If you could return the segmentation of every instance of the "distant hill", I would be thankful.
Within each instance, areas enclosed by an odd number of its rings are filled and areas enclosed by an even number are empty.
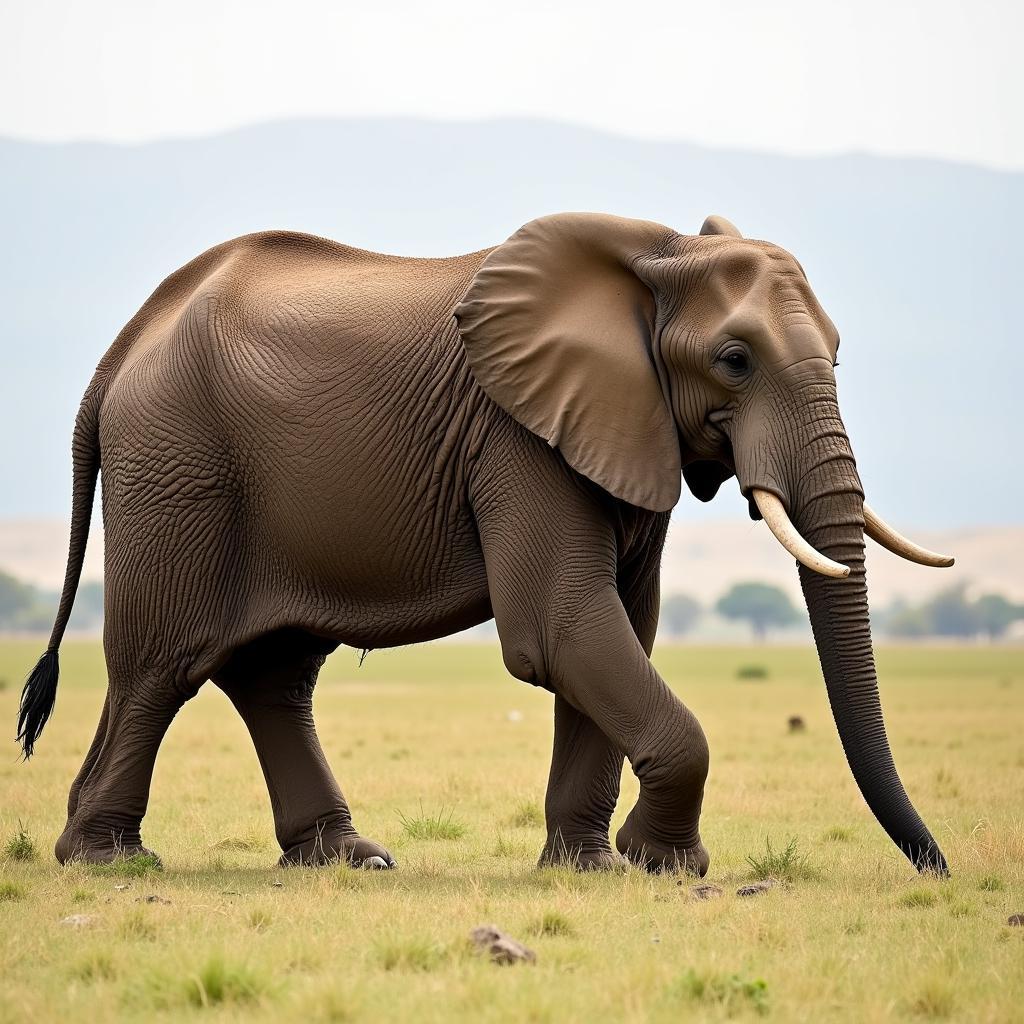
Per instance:
[[[687,592],[709,607],[731,584],[749,579],[777,583],[799,601],[800,593],[794,562],[779,546],[763,523],[743,522],[686,521],[678,515],[669,534],[663,565],[663,593]],[[899,596],[915,603],[946,587],[964,581],[977,591],[994,591],[1024,602],[1024,526],[930,531],[915,534],[922,543],[956,556],[958,562],[952,569],[938,570],[912,565],[869,543],[868,570],[872,605],[880,608]],[[0,519],[0,568],[49,591],[59,589],[63,580],[69,524],[60,520],[13,521]],[[97,526],[90,537],[83,578],[92,581],[102,576],[102,532]]]
[[[454,254],[496,243],[534,216],[565,209],[592,209],[658,220],[694,232],[708,213],[721,212],[751,236],[771,239],[795,252],[844,337],[839,375],[844,411],[872,503],[893,522],[940,528],[1020,522],[1024,500],[1019,402],[1024,356],[1016,313],[1021,285],[1020,239],[1024,238],[1024,176],[932,161],[850,156],[809,159],[632,140],[572,126],[527,120],[447,124],[397,118],[277,122],[214,137],[131,146],[0,141],[0,347],[3,359],[3,399],[0,403],[1,517],[64,518],[69,513],[69,434],[78,402],[101,353],[164,275],[216,242],[260,228],[287,227],[327,235],[357,246],[406,254]],[[740,519],[745,510],[734,489],[726,487],[709,510],[686,498],[682,518]]]

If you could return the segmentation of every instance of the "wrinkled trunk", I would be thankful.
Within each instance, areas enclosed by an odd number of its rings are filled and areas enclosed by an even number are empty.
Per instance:
[[[883,720],[871,639],[864,557],[863,496],[850,449],[835,403],[825,402],[832,406],[830,415],[816,417],[803,445],[802,470],[793,505],[795,523],[805,538],[823,554],[851,567],[849,578],[832,580],[800,566],[800,577],[827,690],[843,747],[859,788],[882,827],[918,869],[947,873],[947,862],[908,797],[895,768]]]
[[[863,493],[850,447],[838,410],[833,382],[816,382],[803,391],[802,423],[792,434],[785,491],[791,518],[805,539],[826,556],[852,568],[846,579],[829,578],[800,566],[800,577],[831,706],[846,756],[863,797],[885,831],[920,871],[949,873],[944,856],[908,798],[894,765],[882,715],[871,638],[864,560]]]

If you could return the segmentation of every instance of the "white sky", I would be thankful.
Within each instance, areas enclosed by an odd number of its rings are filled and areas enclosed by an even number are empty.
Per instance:
[[[125,141],[211,133],[244,124],[294,116],[403,114],[455,119],[510,115],[545,116],[638,136],[795,153],[821,153],[856,149],[888,154],[935,156],[1024,170],[1024,133],[1022,129],[1024,4],[1019,0],[701,0],[592,2],[453,0],[348,3],[341,0],[92,0],[3,0],[0,16],[0,134],[51,140],[88,138]]]

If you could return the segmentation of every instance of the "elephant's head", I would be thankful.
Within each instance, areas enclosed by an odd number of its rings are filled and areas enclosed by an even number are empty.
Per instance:
[[[735,474],[754,518],[762,518],[796,559],[829,696],[846,756],[865,799],[888,834],[920,870],[947,871],[945,859],[905,793],[891,756],[880,706],[870,632],[864,565],[864,533],[907,558],[939,566],[952,562],[907,542],[869,511],[838,407],[834,371],[839,338],[795,258],[773,244],[745,239],[725,219],[709,217],[698,236],[683,236],[659,224],[592,214],[565,214],[532,221],[488,255],[455,313],[472,370],[487,394],[514,418],[557,448],[572,467],[623,501],[658,512],[673,508],[680,494],[680,474],[698,499],[710,501],[723,481]]]

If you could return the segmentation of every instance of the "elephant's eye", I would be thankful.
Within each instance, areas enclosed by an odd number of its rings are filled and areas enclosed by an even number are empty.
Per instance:
[[[722,361],[728,368],[733,373],[738,375],[746,372],[749,367],[749,361],[747,356],[744,352],[737,350],[733,350],[722,356]]]

